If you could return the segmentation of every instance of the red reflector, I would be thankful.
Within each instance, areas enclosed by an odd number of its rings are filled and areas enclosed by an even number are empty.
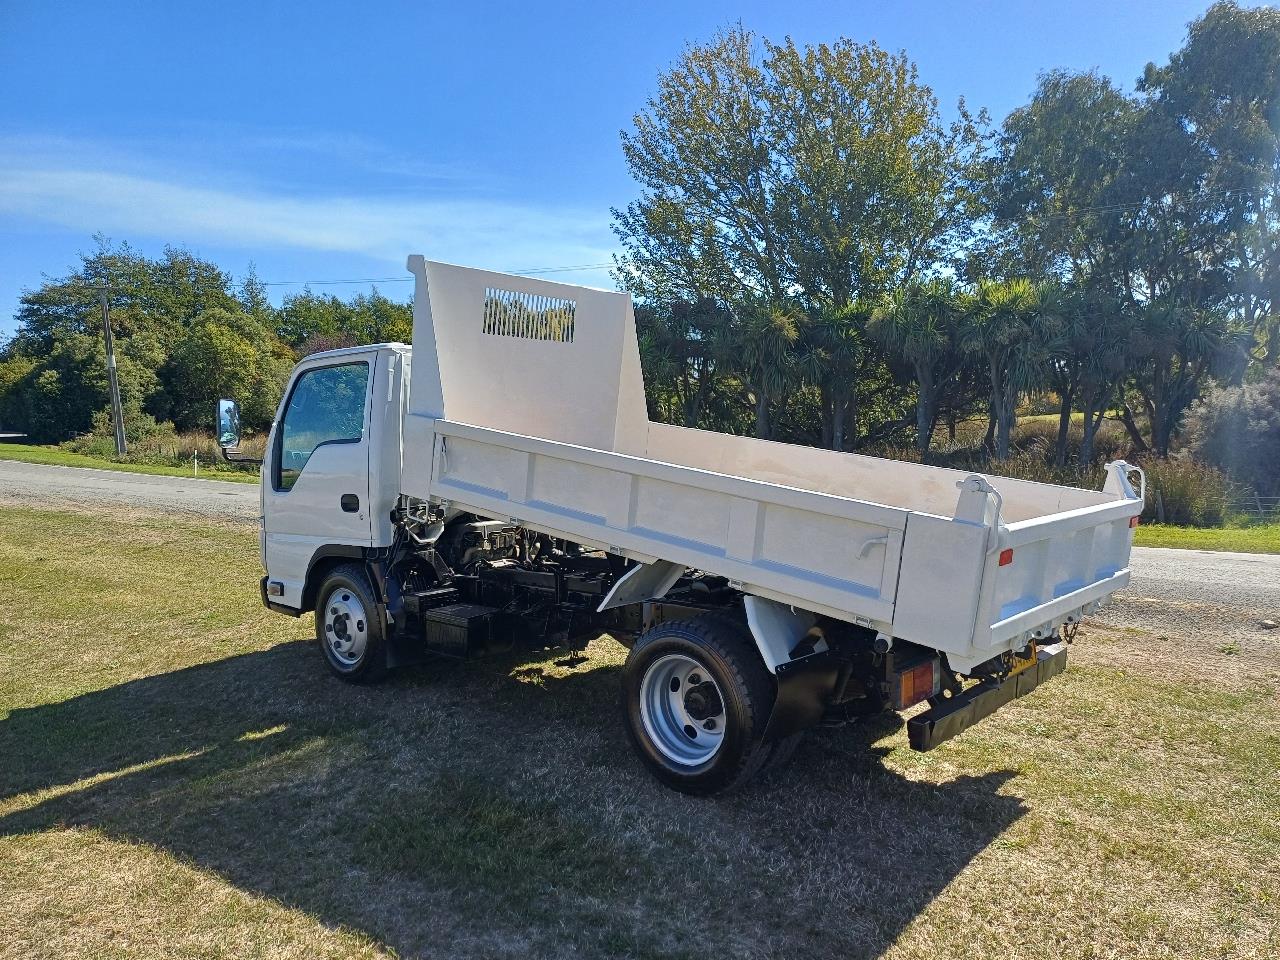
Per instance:
[[[1140,516],[1134,516],[1130,518],[1129,525],[1130,528],[1135,528],[1139,526],[1140,520]]]
[[[896,709],[905,709],[938,694],[940,687],[940,664],[937,658],[900,673],[900,689]]]
[[[999,555],[999,566],[1003,566],[1012,564],[1014,552],[1012,548],[1005,548]]]

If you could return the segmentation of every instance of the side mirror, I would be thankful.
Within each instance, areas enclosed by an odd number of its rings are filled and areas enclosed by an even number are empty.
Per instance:
[[[238,455],[236,451],[241,443],[241,423],[238,403],[229,399],[220,399],[217,403],[215,430],[217,442],[225,461],[233,463],[261,464],[263,460]]]
[[[218,445],[225,451],[238,448],[241,441],[241,435],[240,414],[238,404],[234,400],[222,399],[217,402],[216,432]]]

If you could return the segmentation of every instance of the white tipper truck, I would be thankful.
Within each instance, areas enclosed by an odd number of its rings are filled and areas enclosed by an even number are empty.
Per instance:
[[[331,672],[349,681],[371,681],[405,662],[562,646],[578,648],[606,632],[629,648],[620,690],[625,728],[641,760],[661,781],[686,793],[709,794],[731,789],[788,757],[806,728],[925,704],[906,721],[912,748],[931,749],[1063,670],[1073,627],[1128,582],[1133,530],[1144,503],[1142,470],[1122,462],[1109,463],[1101,492],[1009,479],[654,423],[647,416],[636,330],[629,295],[436,263],[412,255],[407,266],[416,279],[412,345],[383,344],[324,352],[304,358],[294,369],[269,436],[261,470],[263,603],[293,616],[314,612],[318,646]],[[235,459],[240,433],[237,404],[224,399],[218,409],[219,442]]]

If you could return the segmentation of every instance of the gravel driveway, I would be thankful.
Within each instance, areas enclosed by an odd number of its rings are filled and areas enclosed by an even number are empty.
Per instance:
[[[255,523],[261,512],[259,490],[256,484],[35,464],[0,459],[0,505],[71,502],[86,506],[108,507],[123,504],[137,508],[204,515],[224,520]]]

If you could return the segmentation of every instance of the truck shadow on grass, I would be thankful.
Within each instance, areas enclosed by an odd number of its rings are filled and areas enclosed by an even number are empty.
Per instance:
[[[150,844],[259,894],[362,933],[406,956],[817,956],[878,957],[966,865],[1024,813],[1019,799],[1001,794],[1005,772],[935,784],[908,779],[882,765],[884,725],[811,734],[790,767],[732,797],[713,801],[689,799],[656,785],[632,756],[619,720],[617,655],[593,655],[571,672],[547,669],[544,661],[442,665],[404,671],[382,686],[357,689],[326,677],[312,645],[299,642],[124,684],[55,704],[13,712],[0,726],[0,835],[15,836],[63,826],[93,827],[111,837]]]

